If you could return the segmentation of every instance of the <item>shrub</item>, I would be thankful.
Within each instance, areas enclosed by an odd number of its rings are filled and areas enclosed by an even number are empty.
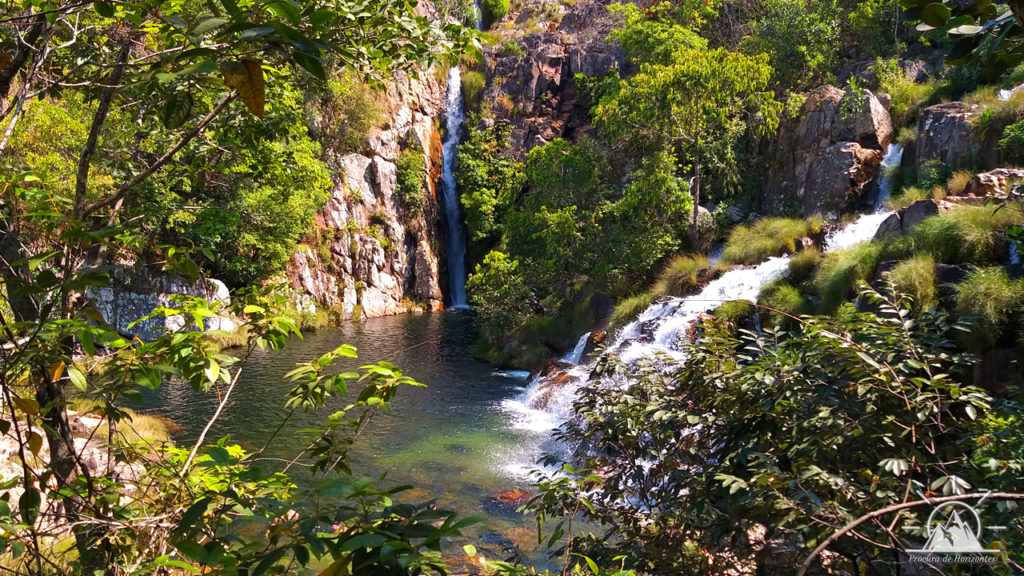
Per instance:
[[[501,47],[498,51],[498,55],[501,57],[521,57],[525,55],[525,50],[515,42],[510,40],[503,43]]]
[[[329,96],[322,107],[320,123],[320,133],[327,149],[349,152],[361,151],[365,146],[369,131],[383,120],[376,93],[355,72],[347,71],[329,81]]]
[[[505,17],[509,10],[509,0],[481,0],[479,4],[481,9],[482,23],[484,28],[490,28],[491,25]]]
[[[840,52],[840,38],[839,11],[835,0],[776,0],[765,4],[766,10],[763,17],[751,23],[752,35],[744,39],[742,47],[746,53],[767,53],[774,71],[774,80],[783,87],[796,88],[813,86],[830,74],[837,62],[837,56]]]
[[[854,9],[848,14],[851,36],[858,45],[859,53],[864,56],[870,56],[891,54],[900,50],[900,43],[895,34],[900,23],[898,2],[891,0],[867,0],[862,2],[855,3]]]
[[[804,282],[812,277],[821,260],[820,252],[815,248],[810,248],[798,252],[791,258],[788,268],[788,280],[796,285]]]
[[[462,73],[462,90],[467,111],[474,113],[479,113],[481,106],[481,100],[486,83],[486,79],[483,73],[473,70],[468,70]]]
[[[933,308],[937,303],[937,294],[935,280],[935,262],[930,254],[920,254],[897,264],[888,274],[888,280],[895,294],[904,295],[910,298],[913,304],[913,310],[918,311]]]
[[[760,312],[762,321],[776,327],[786,327],[792,325],[793,321],[787,315],[797,315],[807,312],[808,303],[796,287],[784,280],[777,280],[763,287],[759,296],[759,304],[779,311],[779,313],[761,308]]]
[[[729,324],[736,325],[745,319],[753,317],[756,311],[756,307],[752,302],[743,300],[725,302],[714,309],[713,313],[716,324]]]
[[[814,287],[820,297],[819,306],[821,313],[833,313],[850,295],[851,291],[858,283],[868,280],[875,268],[882,250],[882,245],[874,243],[863,243],[847,249],[826,254],[814,277]]]
[[[485,257],[482,263],[476,265],[475,270],[467,279],[467,292],[479,319],[481,327],[487,337],[493,344],[519,327],[529,317],[531,310],[529,303],[531,299],[530,289],[525,283],[519,267],[519,260],[499,251],[491,251]]]
[[[673,258],[664,268],[660,274],[652,290],[653,293],[661,295],[680,296],[697,285],[699,271],[708,267],[707,258],[702,255],[680,255]]]
[[[621,326],[631,322],[650,305],[653,299],[652,295],[648,293],[644,293],[622,299],[617,302],[613,310],[610,320],[612,326]]]
[[[896,59],[884,60],[879,57],[872,69],[879,83],[880,91],[888,94],[891,98],[889,111],[895,127],[899,128],[916,122],[921,110],[932,102],[935,98],[936,86],[934,82],[916,83],[906,76]]]
[[[987,349],[997,344],[1002,337],[1011,336],[1007,331],[1016,328],[1018,340],[1022,335],[1020,328],[1024,306],[1024,279],[1010,279],[1003,268],[982,268],[971,273],[965,281],[957,286],[957,309],[959,313],[978,316],[978,323],[967,340],[967,345],[976,349]]]
[[[723,261],[735,264],[757,264],[772,256],[794,252],[796,239],[820,231],[821,224],[820,220],[812,220],[808,221],[775,217],[762,219],[749,226],[739,226],[731,232],[723,253]]]
[[[915,246],[918,250],[928,252],[938,261],[944,263],[960,263],[964,262],[981,263],[992,261],[996,255],[995,248],[1003,236],[1002,229],[1019,221],[1024,215],[1019,207],[1011,206],[1000,208],[993,206],[961,206],[951,211],[927,218],[914,229],[913,236]]]
[[[424,152],[418,148],[408,148],[401,151],[397,160],[397,192],[403,203],[410,210],[416,212],[421,211],[425,204],[424,185],[425,169]]]

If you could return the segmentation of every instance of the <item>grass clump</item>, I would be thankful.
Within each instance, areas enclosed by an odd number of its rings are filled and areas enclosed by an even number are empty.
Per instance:
[[[624,325],[632,321],[652,303],[653,299],[652,294],[646,293],[642,293],[637,295],[622,299],[617,302],[614,308],[610,319],[611,325],[616,326]]]
[[[944,263],[985,263],[993,261],[997,256],[996,249],[1003,236],[1002,229],[1019,221],[1024,215],[1019,206],[1007,206],[1000,208],[996,206],[961,206],[953,210],[927,218],[912,231],[916,250],[930,253],[936,261]]]
[[[465,103],[468,111],[474,113],[479,113],[481,106],[481,100],[486,83],[486,79],[483,73],[475,70],[467,70],[462,75],[462,89]]]
[[[903,188],[899,195],[891,196],[886,202],[887,207],[892,210],[900,210],[918,201],[932,198],[932,191],[914,186]]]
[[[910,298],[913,305],[913,310],[920,311],[935,307],[938,304],[935,273],[935,262],[930,254],[920,254],[898,263],[888,274],[888,280],[894,292]]]
[[[971,273],[965,281],[957,286],[957,311],[962,314],[976,316],[978,320],[976,325],[965,339],[968,347],[978,350],[990,348],[1000,343],[1002,339],[1014,338],[1019,341],[1024,337],[1021,327],[1024,316],[1024,279],[1010,279],[1003,267],[980,268]]]
[[[896,59],[883,60],[879,58],[873,68],[880,85],[880,91],[889,94],[891,98],[889,111],[895,128],[899,128],[916,122],[921,110],[935,100],[937,86],[935,82],[916,83],[906,76]]]
[[[973,174],[967,171],[955,171],[948,181],[946,187],[946,191],[947,195],[958,196],[962,195],[971,181]]]
[[[822,261],[814,277],[813,286],[820,298],[819,309],[820,313],[832,313],[850,296],[853,289],[860,283],[868,280],[876,267],[883,248],[879,243],[864,243],[852,247],[827,254]]]
[[[652,292],[659,295],[681,296],[697,285],[699,272],[708,267],[708,262],[705,256],[697,254],[695,255],[680,255],[673,258],[665,267],[659,275]]]
[[[805,282],[811,278],[821,261],[821,255],[817,248],[812,247],[796,253],[790,260],[788,267],[788,277],[790,282],[798,285]]]
[[[821,231],[822,221],[817,218],[806,220],[773,217],[761,219],[749,226],[738,226],[730,234],[723,253],[723,261],[733,264],[757,264],[772,256],[795,252],[796,248],[795,243],[797,239]]]
[[[787,327],[792,325],[794,320],[787,315],[799,315],[808,312],[808,303],[806,299],[795,286],[784,280],[780,279],[772,282],[763,287],[759,296],[758,304],[764,307],[760,309],[761,318],[763,323],[776,327]],[[768,310],[767,307],[779,311]]]
[[[723,303],[714,309],[713,313],[716,323],[720,323],[736,325],[742,321],[755,315],[756,307],[752,302],[744,300],[737,300],[735,301],[728,301]]]
[[[145,443],[157,445],[171,443],[171,434],[179,429],[178,425],[165,417],[149,414],[140,413],[126,408],[118,407],[117,410],[125,414],[125,418],[117,423],[116,430],[119,438],[126,443],[131,444]],[[98,401],[81,398],[68,400],[67,408],[76,412],[80,415],[103,418],[103,405]],[[93,435],[95,439],[105,442],[109,436],[107,422],[105,418]]]

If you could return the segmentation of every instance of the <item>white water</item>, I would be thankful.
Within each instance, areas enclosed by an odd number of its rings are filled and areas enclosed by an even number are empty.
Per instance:
[[[680,346],[688,330],[704,315],[726,301],[745,300],[756,302],[763,285],[788,274],[789,256],[771,257],[756,267],[730,270],[706,286],[700,293],[686,297],[662,299],[652,304],[640,314],[636,320],[619,330],[609,350],[618,354],[622,361],[629,363],[657,353],[664,353],[681,360],[686,356]],[[551,432],[572,417],[576,392],[589,378],[590,366],[579,364],[566,371],[572,380],[551,390],[551,383],[535,375],[520,396],[503,402],[502,406],[509,415],[514,428],[533,432],[538,436],[532,450],[526,447],[519,452],[525,457],[532,454],[535,460],[542,450],[565,450],[551,442]],[[901,160],[902,150],[897,143],[889,146],[882,162],[878,194],[873,212],[862,215],[852,223],[826,237],[825,253],[841,250],[872,239],[880,223],[892,213],[885,206],[890,193],[889,184],[893,169]],[[532,462],[521,461],[506,464],[507,473],[522,478],[533,466]],[[583,336],[574,351],[561,359],[566,362],[579,363],[588,334]]]
[[[457,64],[450,69],[447,78],[446,109],[446,130],[443,144],[442,181],[446,221],[446,248],[449,280],[449,289],[452,308],[467,307],[465,282],[466,278],[465,261],[466,243],[462,223],[460,204],[454,173],[465,113],[463,100],[460,69]]]
[[[561,361],[573,364],[579,364],[581,361],[591,333],[587,332],[581,336],[572,350],[564,355],[560,359]]]

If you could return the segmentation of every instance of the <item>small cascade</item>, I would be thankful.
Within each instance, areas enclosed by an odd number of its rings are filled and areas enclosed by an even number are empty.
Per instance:
[[[563,362],[574,364],[579,364],[581,361],[591,333],[587,332],[580,337],[573,349],[562,357],[559,359]]]
[[[763,285],[788,274],[789,256],[769,258],[756,267],[732,269],[708,284],[697,294],[685,297],[664,298],[652,304],[640,314],[636,320],[620,329],[609,349],[627,364],[657,353],[667,354],[679,360],[686,358],[681,346],[689,331],[702,316],[726,301],[745,300],[756,302]],[[574,364],[571,368],[533,376],[521,396],[501,403],[511,417],[512,427],[536,434],[536,447],[522,450],[518,457],[519,463],[507,465],[508,472],[518,476],[531,468],[534,462],[524,462],[524,458],[540,456],[540,445],[548,451],[566,449],[554,445],[550,431],[573,417],[572,407],[576,397],[576,392],[588,379],[591,367],[579,364],[588,335],[584,335],[573,351],[560,360]],[[892,213],[886,207],[893,168],[900,163],[902,150],[898,144],[892,144],[887,150],[882,163],[878,197],[873,212],[861,215],[853,222],[837,230],[826,239],[825,253],[852,247],[872,239],[882,221]]]

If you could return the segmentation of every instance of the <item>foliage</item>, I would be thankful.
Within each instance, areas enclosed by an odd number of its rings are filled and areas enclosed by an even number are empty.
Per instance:
[[[821,261],[821,254],[816,248],[812,247],[801,250],[793,255],[790,260],[788,266],[788,277],[791,282],[795,284],[800,284],[811,278]]]
[[[671,259],[659,274],[656,283],[652,288],[652,292],[660,295],[681,296],[696,286],[700,272],[708,268],[707,258],[699,254],[692,255],[679,255]]]
[[[782,328],[788,328],[792,326],[794,321],[791,317],[809,312],[809,303],[795,286],[784,280],[779,280],[768,284],[762,288],[758,298],[758,303],[762,324]]]
[[[715,308],[712,313],[716,324],[730,329],[734,329],[742,322],[755,316],[757,310],[754,303],[746,300],[738,300],[724,302]]]
[[[916,321],[908,322],[909,310],[897,301],[867,290],[864,295],[878,310],[877,314],[845,313],[842,318],[806,317],[789,333],[768,329],[763,336],[729,330],[718,322],[702,324],[700,342],[687,347],[682,363],[663,357],[626,366],[610,355],[596,366],[591,385],[580,388],[575,408],[578,418],[570,423],[564,437],[585,449],[582,465],[602,471],[600,491],[569,487],[567,497],[586,497],[583,516],[604,526],[610,532],[602,541],[609,554],[629,554],[636,571],[659,573],[720,573],[767,559],[748,535],[755,524],[768,527],[765,537],[805,551],[857,517],[928,489],[950,495],[993,486],[1011,490],[1021,487],[1019,475],[1002,467],[975,466],[975,438],[989,427],[976,419],[988,413],[996,423],[1008,416],[983,392],[958,378],[973,359],[955,349],[951,339],[965,327],[938,313],[925,313]],[[886,517],[882,523],[869,523],[839,539],[830,549],[885,574],[889,547],[919,548],[923,536],[887,528],[894,518]],[[692,546],[707,550],[703,568],[685,565],[684,551]],[[902,521],[920,527],[928,509],[906,511]],[[1015,512],[990,505],[985,516],[1007,521]],[[1000,441],[993,450],[1010,458],[1015,471],[1021,465]],[[544,499],[563,492],[556,490],[541,486]]]
[[[976,349],[987,349],[1004,339],[1010,342],[1024,338],[1021,328],[1024,317],[1024,280],[1010,278],[1002,268],[980,268],[971,273],[965,281],[956,286],[957,298],[957,309],[959,313],[978,316],[978,329],[966,340],[968,345]]]
[[[417,147],[407,147],[400,152],[396,163],[397,171],[397,192],[403,203],[410,211],[415,212],[423,211],[426,201],[424,190],[425,180],[427,176],[425,168],[425,156],[423,150]]]
[[[468,70],[463,72],[461,77],[462,83],[462,91],[467,111],[474,113],[478,113],[481,109],[481,102],[486,84],[486,78],[483,73],[475,70]]]
[[[621,299],[615,305],[610,321],[611,325],[616,326],[622,326],[631,322],[652,303],[652,294],[642,293],[627,298]]]
[[[906,76],[897,59],[883,59],[879,57],[872,69],[875,76],[878,80],[880,91],[889,95],[891,99],[889,110],[893,123],[895,127],[915,125],[921,109],[931,103],[935,90],[934,82],[916,83]]]
[[[882,246],[876,243],[863,243],[849,248],[829,253],[825,255],[814,277],[813,286],[819,297],[819,313],[830,313],[836,311],[842,303],[846,301],[860,283],[869,280],[875,269],[882,251]]]
[[[765,217],[748,226],[740,225],[733,229],[726,243],[722,260],[735,264],[759,264],[769,257],[797,252],[796,239],[820,232],[821,220],[805,220],[776,217]]]
[[[915,228],[912,235],[917,250],[931,253],[937,262],[951,264],[967,262],[972,263],[984,263],[993,261],[997,258],[996,250],[1004,238],[1003,229],[1022,220],[1022,214],[1020,206],[1011,205],[1003,208],[996,206],[960,206],[953,210],[927,218]]]
[[[509,0],[481,0],[479,4],[481,13],[483,28],[489,28],[495,23],[503,19],[509,10]]]
[[[836,0],[774,0],[763,5],[763,14],[751,24],[753,34],[744,40],[742,47],[743,51],[750,54],[766,54],[773,70],[772,81],[781,87],[797,89],[813,87],[825,80],[835,67],[840,49],[840,31],[839,12]]]
[[[935,263],[930,254],[921,254],[900,262],[888,273],[888,280],[894,292],[905,296],[914,311],[918,312],[934,307],[938,304],[935,271]]]
[[[502,154],[508,135],[507,129],[495,127],[482,130],[470,130],[469,137],[458,146],[458,169],[455,175],[472,250],[476,252],[478,246],[486,250],[497,243],[501,236],[501,226],[505,214],[520,191],[523,184],[523,169],[522,164]],[[471,252],[471,262],[481,259]]]
[[[520,57],[525,56],[526,52],[519,44],[513,41],[505,41],[498,51],[498,57]]]
[[[487,333],[493,340],[519,327],[531,313],[530,300],[530,292],[519,269],[519,260],[499,251],[490,251],[467,280],[467,288],[472,303]]]
[[[612,31],[610,39],[618,42],[631,60],[636,64],[647,63],[658,65],[668,65],[676,59],[675,53],[685,49],[702,50],[707,49],[707,41],[691,28],[678,21],[681,15],[675,4],[664,2],[644,10],[633,4],[614,4],[609,6],[609,10],[620,15],[624,21],[623,26]]]
[[[858,45],[860,57],[882,56],[896,53],[901,48],[900,35],[900,11],[899,2],[895,0],[869,0],[856,3],[853,9],[847,16],[849,24],[849,35]]]
[[[316,110],[318,117],[314,123],[320,127],[316,132],[328,150],[339,152],[361,152],[367,147],[367,137],[371,130],[382,122],[384,118],[379,105],[380,95],[368,84],[361,79],[356,72],[348,70],[336,72],[336,77],[331,78]]]

